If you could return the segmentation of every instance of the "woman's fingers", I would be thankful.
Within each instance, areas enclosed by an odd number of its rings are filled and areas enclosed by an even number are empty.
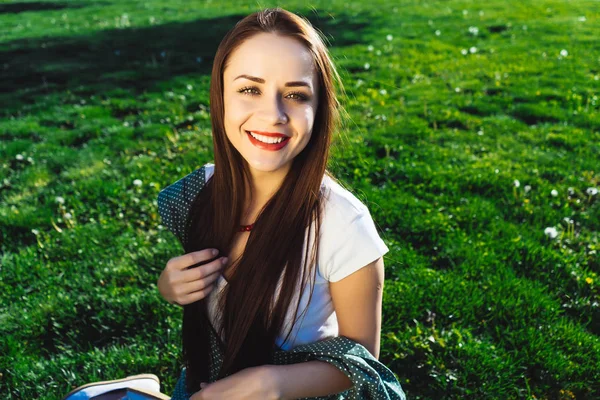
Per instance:
[[[213,253],[213,249],[209,249],[193,252],[176,257],[169,260],[158,281],[158,287],[161,294],[167,301],[181,305],[188,304],[206,297],[213,289],[222,269],[227,262],[227,257],[220,257],[213,259],[219,255]]]
[[[227,258],[225,257],[221,257],[209,263],[196,268],[192,268],[187,270],[180,271],[180,278],[182,282],[191,282],[202,279],[219,271],[223,268],[224,264],[222,260]]]
[[[219,271],[216,272],[201,279],[196,280],[189,282],[183,284],[181,288],[183,296],[187,295],[191,293],[199,291],[205,288],[214,284],[218,279],[220,275]]]
[[[215,289],[215,285],[210,285],[200,290],[186,295],[182,297],[182,301],[180,303],[181,305],[185,305],[193,303],[206,297]]]
[[[213,254],[213,249],[205,249],[189,253],[170,259],[167,264],[167,269],[178,270],[185,270],[189,268],[193,268],[207,262],[217,256],[217,254]]]

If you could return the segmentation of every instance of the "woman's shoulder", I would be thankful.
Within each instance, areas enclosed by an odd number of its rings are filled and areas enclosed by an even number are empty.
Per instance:
[[[324,202],[324,218],[331,220],[340,220],[350,222],[356,218],[368,212],[368,207],[355,195],[341,183],[336,179],[326,174],[323,179],[322,187],[324,190],[323,198]]]
[[[326,188],[324,211],[320,231],[320,245],[319,266],[321,274],[325,279],[331,282],[337,282],[387,253],[389,250],[380,236],[374,221],[367,206],[354,194],[333,179],[326,176],[323,183]]]

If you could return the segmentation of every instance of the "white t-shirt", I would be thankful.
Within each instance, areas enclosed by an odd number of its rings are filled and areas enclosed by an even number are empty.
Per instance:
[[[308,277],[308,282],[302,296],[297,315],[298,319],[287,342],[284,341],[292,323],[292,313],[295,311],[301,282],[298,282],[298,293],[292,298],[282,331],[277,339],[276,344],[286,351],[303,344],[312,343],[326,338],[338,336],[338,324],[329,289],[329,282],[337,282],[377,259],[387,253],[389,249],[380,237],[367,207],[350,192],[325,175],[321,185],[326,187],[324,211],[322,215],[322,224],[320,228],[319,254],[314,293],[306,311],[312,278]],[[209,316],[212,324],[216,329],[217,297],[228,283],[222,274],[217,281],[217,287],[207,296]],[[214,171],[214,164],[205,164],[205,182],[209,180]],[[315,231],[313,226],[307,243],[313,244]],[[309,232],[308,228],[304,238],[307,238]],[[302,263],[304,263],[304,250],[303,255]]]

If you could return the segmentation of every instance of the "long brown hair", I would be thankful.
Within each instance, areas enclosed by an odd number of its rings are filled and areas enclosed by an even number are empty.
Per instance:
[[[218,335],[224,335],[226,344],[222,348],[224,356],[222,367],[218,375],[220,379],[248,367],[269,364],[274,351],[279,350],[276,340],[282,329],[287,311],[293,298],[298,292],[298,281],[303,293],[309,277],[314,277],[323,202],[321,184],[325,174],[335,180],[326,168],[332,136],[339,126],[341,106],[337,98],[338,91],[344,92],[343,85],[329,54],[321,34],[304,18],[280,8],[271,8],[256,12],[239,21],[225,36],[218,47],[213,64],[210,87],[210,110],[213,133],[214,155],[214,174],[193,202],[186,226],[188,241],[183,244],[186,253],[209,248],[218,248],[221,256],[229,254],[236,231],[241,222],[246,196],[244,180],[251,180],[247,162],[227,139],[224,126],[223,83],[223,72],[230,54],[246,40],[258,33],[274,33],[300,41],[313,55],[319,86],[318,104],[311,137],[303,151],[296,156],[282,185],[262,209],[250,234],[245,250],[225,288],[218,307],[222,318]],[[186,369],[186,383],[189,394],[198,391],[200,382],[209,382],[209,345],[208,335],[212,327],[208,318],[206,298],[184,307],[183,324],[183,356]],[[315,232],[313,245],[306,242],[314,225]],[[314,256],[309,260],[310,251]]]

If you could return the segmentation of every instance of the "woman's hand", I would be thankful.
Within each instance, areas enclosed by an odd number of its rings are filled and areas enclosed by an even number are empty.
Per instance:
[[[189,304],[204,298],[213,290],[216,281],[222,268],[227,262],[227,257],[221,257],[200,266],[194,265],[204,263],[216,256],[218,252],[213,254],[211,249],[205,249],[173,258],[168,261],[165,268],[162,272],[157,283],[158,289],[163,298],[172,304],[184,305]]]
[[[212,383],[207,384],[203,384],[202,389],[191,396],[190,400],[220,400],[224,399],[249,400],[278,400],[279,396],[275,378],[270,372],[267,366],[258,366],[244,369],[232,375]]]

